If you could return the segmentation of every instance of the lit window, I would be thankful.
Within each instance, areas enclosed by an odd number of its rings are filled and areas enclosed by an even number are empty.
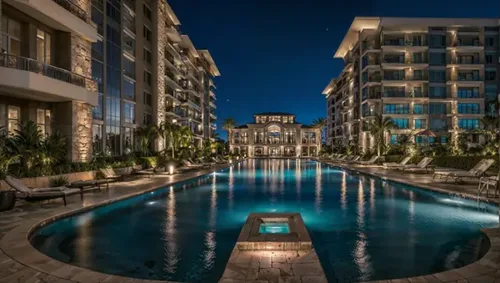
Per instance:
[[[12,134],[14,134],[16,130],[20,129],[19,128],[20,116],[20,108],[18,107],[12,106],[8,106],[8,132]]]
[[[38,127],[42,134],[43,135],[49,135],[51,134],[50,127],[50,116],[51,118],[50,110],[42,109],[37,109],[37,123]]]
[[[51,59],[50,55],[51,51],[51,36],[50,34],[43,31],[44,30],[37,29],[37,60],[45,63],[50,64],[51,63]]]

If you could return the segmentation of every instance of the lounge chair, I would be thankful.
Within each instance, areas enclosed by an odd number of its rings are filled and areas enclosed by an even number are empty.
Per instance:
[[[154,167],[152,168],[145,169],[139,170],[133,170],[133,174],[135,175],[142,176],[154,177],[155,174],[157,169],[158,168]]]
[[[343,163],[353,164],[357,162],[358,162],[358,160],[362,157],[358,156],[354,156],[350,157],[350,159],[342,161],[339,162]]]
[[[424,157],[419,163],[415,165],[406,165],[402,168],[399,168],[405,172],[421,172],[428,173],[433,172],[435,167],[430,165],[433,159],[428,157]]]
[[[495,188],[494,195],[495,199],[499,190],[500,175],[500,171],[496,176],[482,177],[481,176],[479,180],[478,191],[478,196],[480,196],[481,192],[486,189],[486,196],[489,197],[489,192],[490,186]]]
[[[83,199],[83,190],[78,188],[70,189],[66,187],[42,188],[29,188],[20,180],[10,176],[5,177],[5,181],[8,185],[14,189],[19,192],[18,197],[23,199],[29,202],[46,200],[53,199],[62,198],[66,207],[66,203],[67,205],[66,197],[71,195],[80,194],[82,201]]]
[[[374,165],[377,160],[378,160],[379,156],[373,156],[372,158],[367,161],[359,161],[355,164],[364,165]]]
[[[187,168],[201,168],[205,167],[204,165],[196,164],[194,164],[187,160],[183,160],[181,161],[183,165]]]
[[[478,179],[483,176],[488,169],[494,164],[495,160],[493,159],[483,159],[476,164],[473,168],[468,171],[462,170],[439,170],[436,172],[434,172],[433,178],[437,177],[441,178],[445,178],[445,182],[447,182],[449,178],[453,179],[457,184],[459,180],[463,182],[463,178],[469,178]]]
[[[397,167],[401,167],[399,168],[406,166],[406,165],[411,159],[411,157],[410,156],[406,156],[401,162],[397,163],[395,162],[383,163],[383,167],[386,169]]]
[[[98,170],[103,174],[104,178],[110,181],[114,181],[121,180],[125,177],[122,175],[117,175],[113,169],[114,168],[102,168]]]

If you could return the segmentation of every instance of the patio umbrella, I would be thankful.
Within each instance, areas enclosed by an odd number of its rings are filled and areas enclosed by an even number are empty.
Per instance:
[[[429,143],[429,137],[436,137],[436,134],[432,131],[428,129],[425,130],[420,132],[415,135],[418,136],[423,136],[427,137],[427,143]]]
[[[435,137],[436,137],[436,134],[432,131],[428,129],[425,130],[420,132],[415,135],[419,136]]]

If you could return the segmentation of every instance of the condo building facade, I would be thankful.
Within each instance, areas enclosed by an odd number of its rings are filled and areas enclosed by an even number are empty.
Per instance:
[[[356,143],[364,150],[374,148],[375,139],[369,134],[369,126],[375,115],[379,114],[392,119],[396,127],[386,138],[388,143],[397,143],[399,135],[415,134],[429,128],[437,137],[415,137],[415,143],[439,142],[443,143],[456,141],[460,133],[482,128],[480,118],[487,115],[496,116],[498,112],[497,106],[497,95],[500,89],[499,78],[500,67],[499,28],[500,24],[498,19],[401,18],[356,17],[334,56],[344,60],[344,68],[338,77],[331,80],[323,92],[327,101],[327,143]],[[478,134],[468,134],[468,142],[475,144],[481,144],[482,136]]]
[[[189,127],[197,144],[203,139],[214,138],[216,114],[214,77],[221,75],[208,50],[197,50],[187,35],[182,34],[179,29],[180,23],[169,5],[162,0],[0,0],[1,35],[0,40],[0,126],[12,133],[25,121],[35,121],[44,135],[58,130],[67,137],[70,147],[68,155],[73,161],[88,161],[94,153],[104,152],[113,155],[121,155],[135,150],[136,128],[166,121]]]
[[[0,0],[0,11],[0,126],[13,134],[19,127],[19,123],[30,120],[36,122],[42,134],[49,134],[54,131],[58,131],[68,137],[68,157],[75,161],[87,161],[92,153],[91,143],[92,135],[92,107],[98,106],[97,84],[91,77],[91,45],[99,40],[97,28],[90,18],[90,0],[70,1],[35,0],[31,1],[13,0]]]
[[[92,45],[92,77],[98,84],[98,106],[93,109],[93,120],[92,124],[93,146],[95,151],[103,151],[112,155],[120,155],[134,150],[135,132],[138,127],[145,127],[152,124],[158,125],[165,121],[188,127],[193,134],[195,144],[200,144],[203,139],[214,138],[216,114],[214,77],[221,75],[209,51],[196,49],[188,36],[181,33],[180,22],[167,2],[162,0],[94,0],[92,3],[92,19],[96,24],[100,40]],[[161,150],[162,143],[157,143],[156,149]]]
[[[250,157],[300,157],[317,156],[321,149],[321,129],[319,128],[308,126],[298,123],[294,114],[278,112],[255,113],[253,123],[238,126],[230,130],[229,135],[229,144],[231,152]]]

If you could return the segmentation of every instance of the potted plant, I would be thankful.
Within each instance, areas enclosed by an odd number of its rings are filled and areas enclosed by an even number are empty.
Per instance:
[[[0,212],[3,211],[7,211],[13,209],[14,205],[15,207],[16,199],[16,192],[13,190],[0,190]]]

